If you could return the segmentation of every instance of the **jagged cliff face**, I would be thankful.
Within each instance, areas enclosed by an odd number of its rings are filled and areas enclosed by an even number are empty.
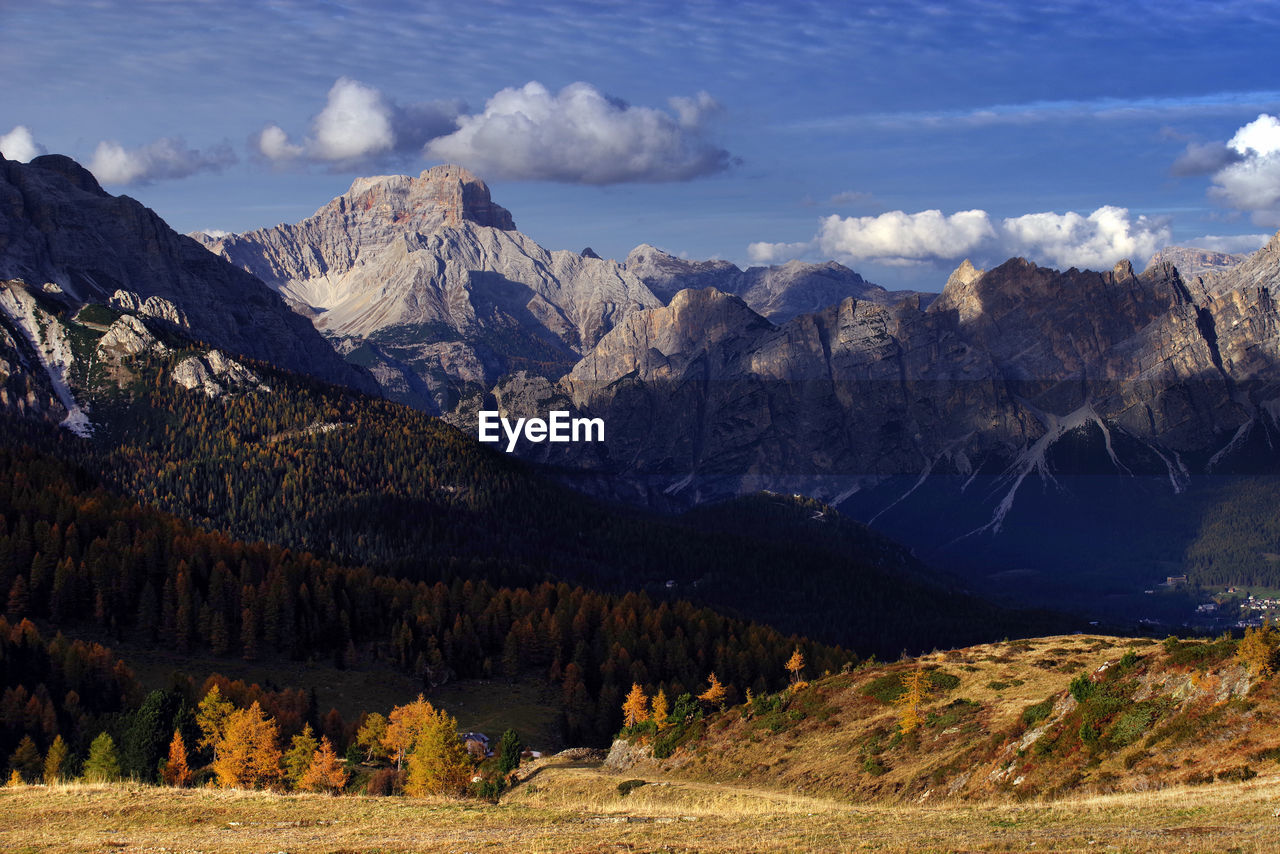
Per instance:
[[[678,292],[667,306],[630,313],[556,385],[516,378],[460,409],[454,420],[468,426],[482,406],[530,416],[558,401],[606,422],[607,446],[523,445],[520,450],[533,457],[586,471],[577,481],[592,490],[659,505],[683,506],[762,488],[803,492],[843,504],[864,519],[890,520],[928,492],[927,516],[901,520],[900,530],[933,528],[933,543],[1001,531],[1013,506],[1031,496],[1069,494],[1058,478],[1080,474],[1181,493],[1191,477],[1240,465],[1240,449],[1274,439],[1280,406],[1280,315],[1271,295],[1280,284],[1280,236],[1247,262],[1212,276],[1187,281],[1167,262],[1136,275],[1127,261],[1106,272],[1049,270],[1016,258],[984,273],[965,262],[929,306],[912,299],[887,306],[853,298],[776,325],[737,297],[712,288]]]
[[[819,311],[848,297],[888,305],[918,295],[909,291],[890,291],[864,280],[859,274],[833,261],[817,264],[794,261],[767,267],[751,267],[744,271],[724,260],[690,261],[678,258],[647,244],[641,244],[627,256],[625,269],[639,278],[661,299],[668,301],[679,291],[690,288],[712,288],[738,296],[757,313],[775,322],[783,322],[803,313]]]
[[[37,286],[47,282],[58,285],[70,303],[105,302],[119,289],[135,293],[141,301],[158,296],[179,308],[196,336],[228,351],[248,355],[285,368],[371,391],[377,389],[366,375],[342,361],[308,323],[287,308],[279,296],[254,277],[205,251],[198,243],[171,230],[156,214],[129,197],[107,195],[89,172],[67,157],[47,154],[26,164],[0,159],[0,278],[19,280]]]
[[[516,230],[510,213],[492,202],[487,185],[460,167],[441,165],[416,177],[392,176],[358,179],[349,190],[303,222],[217,239],[199,236],[209,249],[269,282],[352,359],[369,365],[389,395],[430,410],[451,408],[459,395],[492,384],[502,373],[519,368],[557,379],[629,311],[660,305],[646,286],[615,263],[589,253],[549,252]]]
[[[1173,264],[1177,269],[1186,282],[1213,273],[1224,271],[1241,263],[1250,258],[1249,254],[1231,254],[1190,247],[1170,246],[1160,250],[1149,260],[1148,267],[1154,267],[1164,263]]]

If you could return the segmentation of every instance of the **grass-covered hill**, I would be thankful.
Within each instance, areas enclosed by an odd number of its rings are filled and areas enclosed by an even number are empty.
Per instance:
[[[1154,640],[1072,635],[981,645],[815,679],[799,690],[767,695],[655,736],[634,738],[632,747],[618,749],[614,758],[635,778],[651,775],[807,793],[846,800],[930,804],[966,801],[1012,801],[1221,784],[1277,774],[1280,750],[1280,683],[1240,661],[1238,640]],[[916,671],[926,691],[917,706],[920,725],[904,730],[905,693]]]

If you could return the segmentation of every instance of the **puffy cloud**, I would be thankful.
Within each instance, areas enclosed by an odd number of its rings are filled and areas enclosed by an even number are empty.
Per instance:
[[[373,160],[394,153],[416,153],[430,139],[452,131],[461,105],[455,102],[429,102],[401,106],[388,99],[378,89],[342,76],[330,89],[325,107],[313,117],[309,134],[301,143],[292,142],[285,130],[275,123],[269,124],[250,141],[258,154],[274,162],[297,160],[327,163],[351,163]]]
[[[1254,221],[1259,224],[1272,225],[1280,223],[1280,118],[1267,114],[1260,114],[1257,119],[1239,128],[1224,148],[1232,154],[1232,160],[1214,173],[1210,196],[1226,206],[1239,210],[1252,212]]]
[[[722,171],[730,166],[731,156],[706,138],[706,122],[720,107],[706,92],[691,98],[674,98],[669,102],[676,115],[652,108],[631,106],[605,95],[587,83],[574,83],[554,94],[535,81],[520,88],[506,88],[490,98],[481,114],[459,116],[456,131],[429,143],[424,152],[431,158],[461,163],[476,171],[513,179],[542,180],[599,185],[629,182],[682,181]]]
[[[953,262],[967,256],[996,262],[1012,255],[1024,255],[1036,262],[1052,266],[1106,269],[1125,257],[1142,263],[1172,239],[1168,223],[1139,216],[1134,219],[1126,208],[1104,206],[1085,217],[1077,213],[1034,213],[993,223],[987,211],[973,210],[946,215],[936,209],[911,214],[895,210],[876,216],[852,217],[829,216],[821,219],[818,232],[812,241],[797,243],[752,243],[747,252],[754,263],[774,263],[815,253],[853,263],[864,261],[888,265],[902,265],[929,262]]]
[[[1184,152],[1174,163],[1171,168],[1172,174],[1180,177],[1211,174],[1226,166],[1241,160],[1242,156],[1229,146],[1215,143],[1200,144],[1196,143],[1189,143]]]
[[[128,149],[113,141],[100,142],[93,155],[88,168],[101,183],[118,185],[143,184],[158,180],[182,178],[204,171],[216,172],[238,161],[229,144],[222,143],[204,152],[188,148],[182,137],[164,137],[144,146]]]
[[[44,146],[37,144],[29,129],[22,125],[17,125],[8,133],[0,136],[0,153],[7,159],[26,163],[35,157],[46,153]]]
[[[871,260],[891,264],[955,258],[971,253],[993,238],[995,233],[988,214],[980,210],[961,211],[946,217],[938,209],[911,214],[894,210],[877,216],[849,217],[829,216],[822,219],[816,241],[823,253],[853,260]]]
[[[1006,245],[1014,254],[1025,255],[1046,262],[1052,266],[1097,269],[1110,267],[1122,259],[1147,259],[1171,240],[1171,229],[1166,221],[1149,219],[1143,216],[1132,219],[1128,209],[1112,206],[1102,206],[1086,217],[1074,212],[1060,213],[1038,213],[1005,219],[1002,224]]]

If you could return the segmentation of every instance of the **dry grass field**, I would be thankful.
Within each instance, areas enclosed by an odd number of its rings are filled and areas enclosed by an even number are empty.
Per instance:
[[[996,805],[965,803],[936,806],[862,805],[706,783],[654,780],[624,796],[616,787],[627,776],[552,759],[497,805],[428,799],[285,795],[262,792],[173,790],[129,785],[7,788],[0,791],[0,850],[7,852],[370,852],[720,852],[861,851],[944,852],[977,851],[1270,852],[1280,849],[1280,778],[1151,792]]]

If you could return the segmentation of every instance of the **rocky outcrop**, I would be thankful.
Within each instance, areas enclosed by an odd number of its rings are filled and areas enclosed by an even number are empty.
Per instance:
[[[1249,254],[1231,254],[1196,248],[1170,246],[1159,250],[1149,261],[1148,268],[1167,263],[1175,266],[1184,280],[1191,281],[1197,277],[1224,271],[1243,262],[1249,258]]]
[[[590,252],[548,251],[515,229],[509,213],[492,202],[484,183],[459,167],[443,166],[427,170],[418,177],[392,176],[356,180],[351,189],[300,223],[220,238],[199,237],[209,249],[267,281],[323,331],[348,358],[370,367],[389,396],[429,409],[451,410],[459,399],[491,385],[503,374],[522,369],[557,379],[630,311],[660,304],[646,286],[619,266]]]
[[[712,287],[723,292],[737,295],[756,312],[776,322],[783,322],[803,313],[819,311],[848,297],[887,305],[918,295],[909,291],[890,292],[879,286],[865,281],[859,274],[833,261],[817,264],[793,261],[778,266],[751,267],[744,271],[723,260],[691,261],[678,258],[647,244],[634,248],[625,261],[626,270],[641,279],[660,299],[669,300],[682,289]]]
[[[96,349],[99,358],[114,359],[138,355],[148,352],[164,353],[169,349],[154,336],[139,317],[127,314],[122,316],[110,326],[99,340]]]
[[[225,356],[215,348],[202,355],[193,355],[183,360],[173,369],[172,378],[176,384],[189,390],[201,390],[210,398],[218,398],[232,391],[256,391],[269,392],[270,388],[261,382],[257,375],[238,362]]]
[[[107,195],[88,171],[64,156],[45,155],[23,164],[0,158],[0,275],[30,282],[56,282],[71,303],[106,302],[119,291],[131,292],[144,307],[157,297],[173,308],[169,319],[181,326],[184,317],[194,335],[213,345],[296,371],[375,392],[371,378],[338,357],[311,325],[287,308],[282,299],[261,281],[206,251],[197,242],[173,232],[156,214],[129,197]]]
[[[144,299],[137,294],[129,291],[117,290],[108,301],[109,306],[144,316],[154,318],[184,330],[190,330],[190,324],[184,312],[171,301],[159,296],[151,296]]]

